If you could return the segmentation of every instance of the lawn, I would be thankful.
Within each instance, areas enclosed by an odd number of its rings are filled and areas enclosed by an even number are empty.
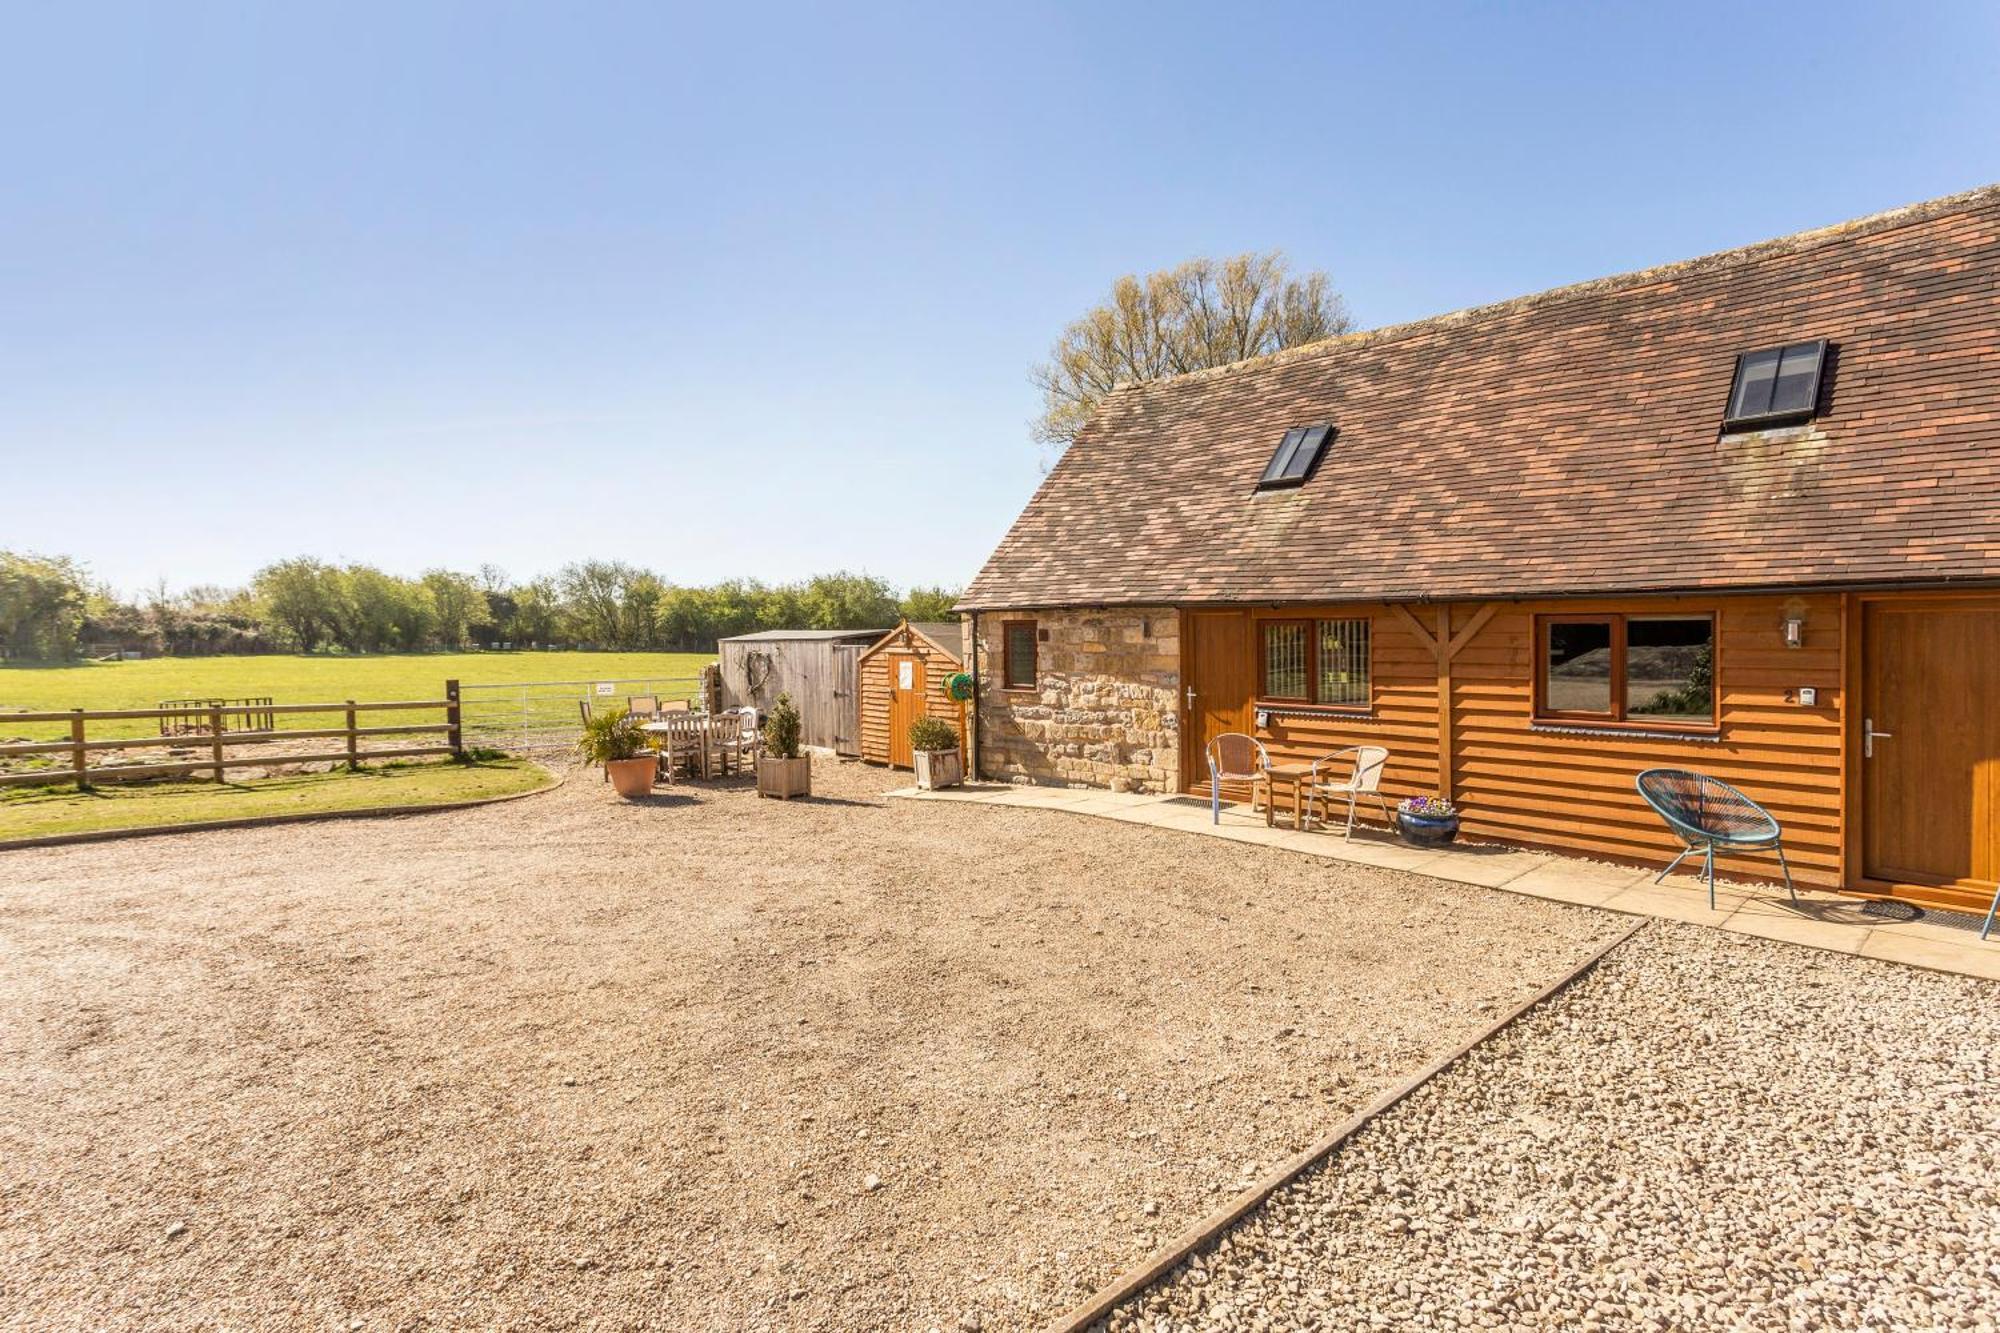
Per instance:
[[[456,677],[465,685],[584,681],[649,681],[649,685],[617,686],[617,693],[653,692],[692,698],[701,667],[714,660],[714,654],[646,652],[606,653],[517,651],[444,654],[294,655],[156,659],[61,666],[0,665],[0,739],[45,739],[67,734],[62,726],[7,725],[5,712],[155,707],[166,699],[269,697],[280,703],[441,699],[445,680]],[[157,733],[156,721],[144,719],[91,725],[91,737],[113,738]],[[479,720],[480,710],[497,711],[501,705],[481,691],[469,696],[468,726]],[[280,719],[280,726],[300,728],[339,724],[308,714]],[[549,700],[549,711],[574,719],[574,702]],[[510,692],[507,707],[518,712],[520,696]],[[437,721],[437,717],[404,715],[410,721]]]
[[[305,813],[326,813],[392,806],[446,804],[531,790],[552,781],[546,770],[524,760],[508,759],[474,763],[406,763],[367,768],[352,774],[342,771],[277,777],[220,785],[210,782],[112,784],[81,793],[73,789],[0,789],[0,841],[102,830]]]

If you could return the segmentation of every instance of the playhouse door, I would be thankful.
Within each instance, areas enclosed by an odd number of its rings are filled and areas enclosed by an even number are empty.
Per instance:
[[[926,684],[925,661],[919,657],[899,654],[889,657],[891,696],[890,719],[890,747],[891,764],[900,767],[913,767],[913,754],[908,728],[923,713]]]

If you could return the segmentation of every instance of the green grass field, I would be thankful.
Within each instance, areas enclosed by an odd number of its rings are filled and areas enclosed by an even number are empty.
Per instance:
[[[283,814],[320,813],[395,806],[444,804],[532,790],[554,781],[547,771],[527,761],[511,759],[474,763],[419,763],[385,765],[351,774],[341,771],[222,784],[207,782],[107,784],[83,793],[73,789],[0,789],[0,840],[158,825],[170,825]]]
[[[278,703],[441,699],[445,679],[457,678],[465,685],[576,681],[648,681],[652,687],[618,685],[617,694],[648,691],[691,698],[701,667],[716,659],[712,653],[642,653],[518,652],[328,656],[282,655],[198,658],[167,658],[48,667],[0,665],[0,739],[54,739],[68,733],[63,726],[8,725],[6,712],[155,707],[166,699],[268,696]],[[156,720],[92,723],[89,736],[108,739],[158,733]],[[475,725],[483,711],[498,713],[515,708],[520,692],[510,693],[506,703],[482,691],[468,696],[468,726]],[[561,718],[575,717],[574,701],[534,699],[535,708]],[[309,715],[280,719],[280,727],[300,728],[338,725],[338,721]],[[438,721],[432,714],[402,713],[363,721]]]

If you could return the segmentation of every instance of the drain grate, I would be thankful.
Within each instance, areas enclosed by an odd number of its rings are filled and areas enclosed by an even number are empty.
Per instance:
[[[1903,902],[1879,900],[1865,903],[1860,910],[1862,915],[1901,923],[1918,922],[1969,931],[1976,934],[1984,924],[1984,914],[1941,909],[1927,909]]]

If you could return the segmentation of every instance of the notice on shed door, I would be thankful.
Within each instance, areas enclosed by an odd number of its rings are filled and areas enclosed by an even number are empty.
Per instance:
[[[907,658],[899,661],[898,668],[898,688],[904,690],[913,689],[914,673],[914,662]]]

